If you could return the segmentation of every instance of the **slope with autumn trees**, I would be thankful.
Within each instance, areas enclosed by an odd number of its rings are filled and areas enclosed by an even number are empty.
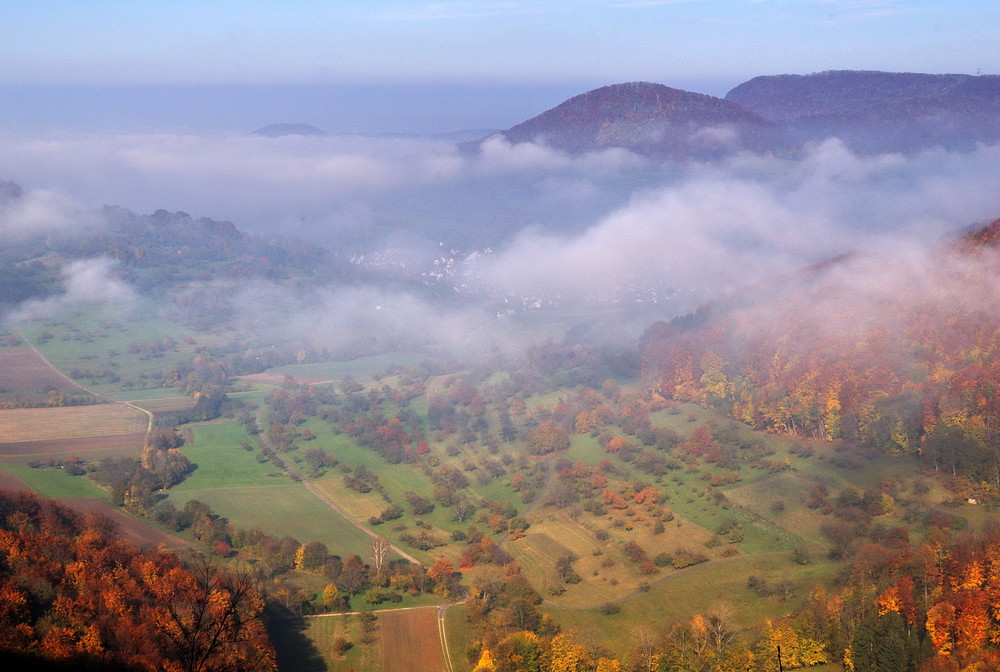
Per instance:
[[[57,503],[27,494],[0,490],[0,659],[37,669],[118,670],[186,672],[218,670],[275,670],[274,653],[261,621],[264,604],[249,577],[230,574],[209,562],[201,561],[186,569],[175,555],[155,550],[139,550],[123,539],[111,525],[99,518],[84,518]]]
[[[984,493],[1000,491],[1000,255],[997,248],[1000,220],[931,251],[901,248],[891,255],[853,254],[813,267],[795,277],[746,291],[744,295],[704,307],[695,314],[650,327],[643,339],[644,375],[662,396],[712,407],[759,429],[811,438],[842,439],[877,451],[918,455],[932,468],[971,478]]]

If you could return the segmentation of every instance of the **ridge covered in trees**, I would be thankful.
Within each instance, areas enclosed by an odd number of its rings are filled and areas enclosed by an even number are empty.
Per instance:
[[[759,429],[811,438],[857,442],[876,451],[919,456],[933,468],[967,476],[994,492],[1000,489],[1000,297],[1000,262],[995,243],[1000,225],[999,221],[970,233],[945,249],[892,262],[858,255],[813,268],[807,275],[753,291],[726,305],[706,306],[695,315],[652,326],[644,336],[644,375],[663,397],[697,403],[716,409]]]
[[[912,152],[936,146],[965,150],[1000,139],[1000,75],[898,73],[871,71],[834,71],[803,75],[759,76],[737,86],[721,98],[671,88],[661,84],[638,82],[609,85],[578,95],[501,133],[511,143],[538,141],[572,154],[622,146],[642,155],[679,160],[711,158],[742,150],[783,154],[797,151],[805,143],[838,136],[856,152]]]

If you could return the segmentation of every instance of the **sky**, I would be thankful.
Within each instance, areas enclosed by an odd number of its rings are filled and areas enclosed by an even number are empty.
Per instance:
[[[0,40],[0,124],[15,126],[18,110],[29,121],[56,126],[68,119],[91,125],[118,112],[135,125],[147,118],[147,126],[235,128],[245,124],[296,121],[332,126],[332,132],[420,132],[508,126],[590,88],[625,81],[648,81],[719,96],[752,76],[843,69],[976,73],[1000,73],[1000,51],[995,48],[995,27],[1000,24],[1000,5],[989,0],[666,0],[469,0],[433,2],[388,0],[287,0],[280,2],[117,0],[16,0],[5,5]],[[291,112],[285,101],[307,119],[277,118]],[[248,87],[271,87],[264,96],[248,93]],[[100,91],[96,102],[80,91]],[[392,105],[401,98],[413,101],[409,106]],[[178,87],[172,98],[162,87]]]

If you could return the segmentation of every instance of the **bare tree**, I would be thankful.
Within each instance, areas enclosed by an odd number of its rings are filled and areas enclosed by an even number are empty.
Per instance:
[[[736,635],[734,624],[734,610],[727,605],[721,603],[712,610],[705,619],[706,635],[709,645],[714,649],[717,656],[734,644]]]
[[[652,672],[657,668],[660,650],[655,633],[649,627],[639,626],[632,629],[632,637],[635,642],[632,651],[633,665],[634,669],[644,672]]]
[[[381,574],[385,565],[385,559],[390,548],[390,543],[385,539],[379,536],[374,536],[372,540],[371,552],[372,556],[372,565],[377,574]]]

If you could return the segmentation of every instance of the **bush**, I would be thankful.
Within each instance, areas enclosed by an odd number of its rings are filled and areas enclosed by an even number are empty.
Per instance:
[[[747,587],[754,591],[759,597],[767,597],[773,592],[764,578],[758,575],[752,575],[747,578]]]
[[[655,555],[652,561],[657,567],[666,567],[671,565],[673,561],[673,557],[670,553],[662,552]]]
[[[353,646],[353,644],[345,638],[341,636],[333,637],[331,644],[333,652],[338,656],[344,656]]]

